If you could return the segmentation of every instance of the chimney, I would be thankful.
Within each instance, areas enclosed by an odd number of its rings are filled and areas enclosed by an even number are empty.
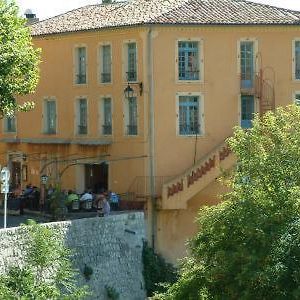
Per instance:
[[[26,9],[25,13],[24,14],[27,21],[27,25],[30,25],[39,21],[39,18],[36,18],[36,14],[33,13],[31,9]]]

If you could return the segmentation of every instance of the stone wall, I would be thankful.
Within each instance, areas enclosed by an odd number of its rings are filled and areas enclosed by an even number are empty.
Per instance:
[[[53,226],[62,232],[67,246],[71,248],[75,252],[74,263],[76,268],[79,269],[81,274],[79,279],[80,283],[89,285],[94,295],[88,299],[106,299],[106,285],[114,288],[120,295],[120,300],[140,300],[145,299],[144,283],[142,272],[142,252],[143,240],[145,237],[145,226],[143,213],[131,213],[111,216],[103,218],[97,218],[83,219],[63,222],[49,223],[49,226]],[[22,250],[24,242],[22,239],[22,232],[21,228],[10,228],[12,229],[0,230],[0,273],[4,272],[9,264],[22,262]],[[89,282],[82,276],[85,264],[93,269],[93,273]]]

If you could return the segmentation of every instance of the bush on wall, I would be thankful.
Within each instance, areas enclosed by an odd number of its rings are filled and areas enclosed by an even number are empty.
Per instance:
[[[162,292],[166,289],[165,284],[170,284],[174,283],[177,279],[177,270],[170,264],[165,261],[163,257],[155,253],[153,249],[148,246],[147,242],[144,242],[142,257],[143,255],[143,262],[144,268],[143,272],[145,283],[146,292],[148,297],[153,296],[155,292]]]

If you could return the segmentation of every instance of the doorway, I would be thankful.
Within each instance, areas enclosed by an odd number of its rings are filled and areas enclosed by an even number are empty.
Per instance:
[[[85,167],[85,189],[88,190],[92,190],[93,192],[97,192],[105,190],[106,192],[108,189],[108,164],[106,163],[102,163],[100,164],[86,164]]]
[[[17,186],[21,184],[21,162],[13,161],[11,163],[11,188],[13,189],[17,187]]]

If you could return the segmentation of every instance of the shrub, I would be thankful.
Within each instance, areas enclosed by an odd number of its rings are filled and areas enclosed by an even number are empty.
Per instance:
[[[37,224],[33,221],[29,221],[29,225],[23,225],[23,232],[25,244],[24,254],[24,262],[22,266],[10,266],[7,274],[0,276],[0,299],[14,300],[21,299],[47,300],[50,299],[81,299],[88,295],[87,287],[77,287],[76,277],[79,273],[72,267],[71,258],[71,251],[64,246],[63,240],[61,234],[50,227]]]
[[[269,112],[261,118],[256,117],[253,123],[253,128],[246,131],[236,127],[234,135],[228,142],[237,159],[237,167],[227,180],[232,190],[223,197],[225,201],[215,206],[201,208],[197,221],[199,226],[198,232],[189,244],[191,255],[185,261],[180,271],[179,280],[168,289],[166,293],[159,295],[157,299],[171,300],[194,299],[242,299],[246,300],[259,299],[269,300],[276,299],[300,299],[300,174],[299,170],[300,152],[300,107],[291,106],[286,109],[279,108],[274,112]]]
[[[154,252],[152,248],[151,249],[145,241],[144,243],[142,257],[143,255],[143,262],[144,268],[143,272],[145,283],[146,291],[148,297],[154,295],[154,292],[161,292],[165,290],[167,284],[174,283],[177,279],[177,272],[175,268],[170,264],[165,261],[162,257]]]

